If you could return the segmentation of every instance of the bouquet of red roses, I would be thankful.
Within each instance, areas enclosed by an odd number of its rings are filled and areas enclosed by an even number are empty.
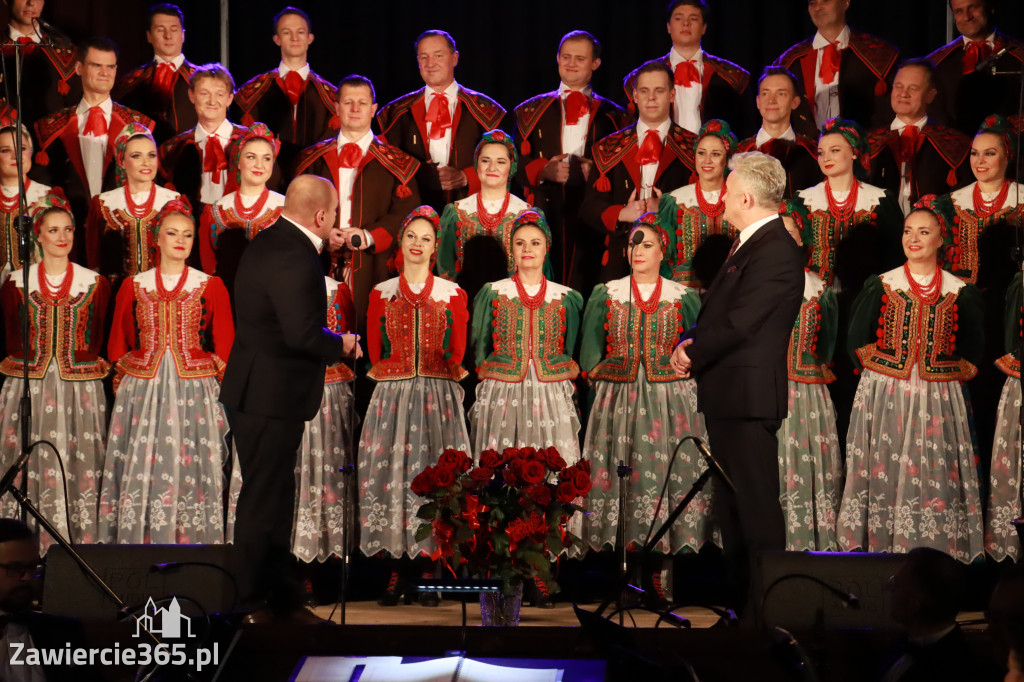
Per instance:
[[[536,577],[550,583],[552,561],[562,551],[583,541],[567,530],[568,521],[575,513],[584,511],[580,505],[591,489],[590,463],[584,459],[569,467],[555,447],[542,448],[507,448],[502,453],[489,449],[481,453],[479,466],[474,467],[472,459],[464,452],[449,449],[442,454],[436,466],[429,466],[412,480],[411,491],[429,500],[416,513],[424,521],[416,531],[417,542],[432,536],[437,548],[434,558],[443,557],[454,571],[464,565],[471,576],[504,579],[507,592],[517,582]]]

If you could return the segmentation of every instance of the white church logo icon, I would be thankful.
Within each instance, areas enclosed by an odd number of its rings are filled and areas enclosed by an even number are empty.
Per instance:
[[[190,638],[194,636],[191,631],[191,620],[181,613],[181,608],[175,596],[166,608],[162,607],[158,608],[151,596],[146,603],[143,615],[137,619],[134,637],[139,638],[143,630],[167,638],[180,638],[184,629],[185,636]]]

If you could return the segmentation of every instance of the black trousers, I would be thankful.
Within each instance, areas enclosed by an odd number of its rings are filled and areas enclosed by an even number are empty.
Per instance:
[[[274,418],[228,409],[228,416],[239,461],[243,482],[237,505],[234,539],[240,561],[238,580],[240,597],[244,608],[251,610],[265,605],[281,611],[301,607],[302,592],[290,548],[295,498],[294,470],[304,427],[304,421]]]
[[[736,607],[745,609],[756,559],[761,552],[785,549],[785,523],[779,499],[779,478],[777,433],[781,420],[743,419],[715,419],[706,417],[711,452],[732,480],[736,489],[735,495],[719,482],[715,483],[713,504],[716,518],[721,528],[724,554],[737,597]]]

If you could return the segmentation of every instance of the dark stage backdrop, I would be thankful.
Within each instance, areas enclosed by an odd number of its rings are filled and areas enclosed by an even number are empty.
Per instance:
[[[665,54],[671,45],[665,30],[665,0],[521,0],[503,3],[490,0],[389,1],[385,0],[290,0],[311,16],[315,40],[310,50],[310,64],[331,82],[353,72],[372,78],[380,104],[422,86],[415,63],[413,40],[427,28],[447,29],[455,38],[461,55],[456,77],[460,83],[494,97],[508,109],[531,96],[559,86],[555,60],[559,37],[573,29],[590,30],[604,45],[603,64],[594,76],[596,91],[623,103],[622,76],[645,60]],[[804,0],[707,0],[712,10],[703,46],[712,54],[734,61],[755,75],[789,46],[814,34]],[[48,0],[43,15],[75,40],[92,34],[110,36],[122,46],[120,68],[125,71],[153,57],[144,35],[147,2],[136,0]],[[853,0],[848,16],[851,26],[880,36],[898,45],[906,57],[924,55],[946,42],[946,0]],[[279,64],[279,50],[272,42],[272,18],[288,0],[229,0],[230,53],[228,65],[238,84]],[[185,55],[196,64],[220,60],[219,0],[178,0],[186,16]],[[1003,0],[997,25],[1012,36],[1024,37],[1024,0]]]

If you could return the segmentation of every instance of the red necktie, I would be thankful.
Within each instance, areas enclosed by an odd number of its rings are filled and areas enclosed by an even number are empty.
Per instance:
[[[25,36],[20,36],[17,40],[18,43],[25,45],[34,44],[34,42],[31,37]]]
[[[819,71],[819,77],[823,84],[831,84],[839,70],[840,66],[840,53],[837,41],[824,46]]]
[[[285,91],[292,105],[296,106],[303,92],[306,82],[298,72],[294,71],[289,71],[284,78]]]
[[[674,81],[676,85],[687,87],[700,82],[700,76],[695,62],[689,60],[681,62],[675,67],[674,76]]]
[[[580,118],[588,114],[590,109],[589,101],[586,95],[581,92],[573,90],[568,93],[564,100],[565,122],[566,125],[575,125],[579,123]]]
[[[915,125],[906,125],[900,135],[900,163],[910,163],[912,160],[916,151],[916,147],[919,134],[919,128]]]
[[[227,169],[227,162],[223,147],[217,135],[209,135],[206,141],[204,153],[203,166],[203,171],[211,173],[211,180],[213,184],[220,184],[221,180],[221,172]]]
[[[963,60],[963,74],[970,74],[974,71],[978,63],[988,58],[993,52],[992,46],[985,41],[969,41],[965,47],[965,52]]]
[[[662,144],[659,136],[657,130],[647,130],[644,139],[637,152],[636,157],[636,162],[640,165],[656,164],[659,162],[662,149]]]
[[[102,108],[98,106],[89,107],[88,116],[83,134],[100,137],[108,134],[108,126]]]
[[[429,133],[429,138],[433,140],[443,139],[447,131],[451,126],[451,116],[449,110],[449,106],[447,97],[445,93],[434,93],[431,101],[426,113],[425,121],[431,125]]]
[[[164,62],[157,66],[153,81],[154,88],[164,99],[168,98],[172,90],[175,73],[175,70],[172,64]]]
[[[727,260],[733,256],[738,249],[741,243],[740,237],[737,235],[734,239],[729,252],[727,256]]]
[[[343,168],[353,169],[358,167],[362,159],[363,155],[362,151],[358,144],[349,142],[344,144],[341,149],[339,155],[340,166]]]

